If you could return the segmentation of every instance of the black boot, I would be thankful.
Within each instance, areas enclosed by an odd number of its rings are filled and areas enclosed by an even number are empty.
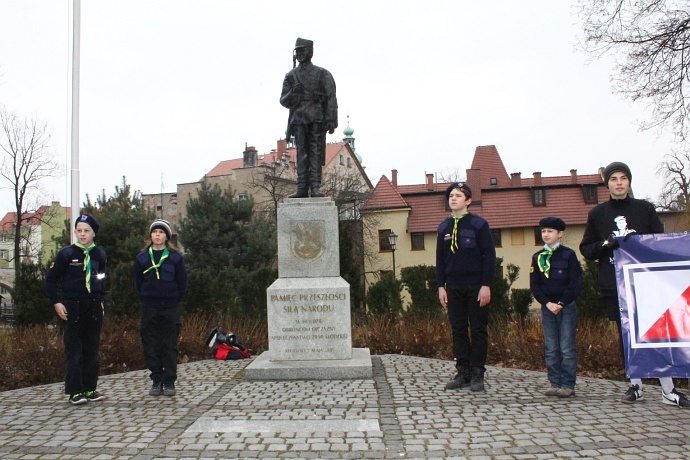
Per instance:
[[[465,368],[458,369],[457,375],[451,380],[446,383],[445,388],[447,390],[460,389],[470,387],[471,377],[469,369]]]
[[[318,198],[323,197],[325,196],[318,185],[314,185],[316,186],[311,186],[311,197]]]
[[[485,391],[484,380],[484,370],[480,368],[472,368],[470,387],[471,391],[476,392],[481,392]]]
[[[306,188],[298,187],[297,191],[294,193],[288,196],[288,198],[307,198],[308,196],[308,189]]]

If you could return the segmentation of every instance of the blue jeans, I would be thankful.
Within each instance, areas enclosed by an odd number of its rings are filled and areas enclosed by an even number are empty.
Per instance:
[[[564,307],[558,314],[554,314],[546,307],[542,305],[542,322],[545,346],[545,359],[548,378],[552,387],[574,389],[576,381],[577,363],[576,335],[577,327],[577,316],[576,303],[572,302]]]

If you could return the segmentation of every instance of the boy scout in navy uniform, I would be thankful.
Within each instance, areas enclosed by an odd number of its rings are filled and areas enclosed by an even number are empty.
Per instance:
[[[530,270],[530,290],[541,306],[542,323],[545,346],[545,358],[550,388],[545,391],[545,395],[567,398],[575,395],[575,390],[577,367],[577,356],[576,339],[578,318],[575,300],[582,289],[582,269],[575,252],[560,243],[566,228],[565,222],[557,217],[545,217],[539,221],[544,247],[533,255]]]
[[[491,299],[490,287],[493,279],[496,259],[495,249],[488,222],[480,216],[470,213],[468,207],[472,201],[472,191],[466,183],[453,183],[445,190],[445,197],[451,210],[451,215],[439,224],[437,232],[436,267],[436,277],[439,299],[443,308],[447,310],[452,333],[454,354],[456,359],[457,375],[445,385],[445,389],[451,390],[469,387],[471,391],[485,392],[484,377],[488,348],[488,305]]]
[[[102,401],[105,397],[96,390],[99,370],[99,345],[103,319],[104,281],[107,257],[105,251],[93,243],[94,238],[99,229],[99,224],[95,218],[88,214],[82,214],[75,221],[75,232],[78,242],[60,250],[51,265],[46,277],[46,290],[58,316],[65,322],[64,333],[64,346],[66,361],[65,393],[69,395],[68,402],[74,405],[81,405],[91,401]]]

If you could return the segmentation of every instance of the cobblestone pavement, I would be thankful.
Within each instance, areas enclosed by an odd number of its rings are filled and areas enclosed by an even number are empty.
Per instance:
[[[60,383],[0,393],[0,459],[69,459],[306,458],[350,458],[585,459],[658,459],[690,457],[690,411],[662,404],[659,387],[648,386],[644,402],[629,405],[619,402],[626,385],[621,382],[584,378],[578,380],[576,396],[565,400],[541,395],[547,384],[545,373],[492,367],[486,371],[487,392],[477,394],[466,390],[444,391],[444,383],[455,374],[453,362],[397,355],[373,356],[374,378],[366,380],[289,381],[249,381],[243,379],[243,369],[250,361],[204,361],[180,365],[176,397],[148,397],[149,381],[145,370],[101,377],[99,388],[108,398],[104,401],[75,407],[68,404]]]

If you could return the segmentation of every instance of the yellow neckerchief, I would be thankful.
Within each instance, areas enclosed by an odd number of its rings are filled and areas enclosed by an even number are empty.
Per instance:
[[[151,270],[155,270],[157,279],[160,279],[159,270],[157,269],[161,266],[165,259],[167,259],[169,255],[169,251],[167,247],[168,246],[164,247],[163,252],[158,263],[155,263],[153,252],[152,245],[150,245],[148,251],[152,266],[143,271],[143,275],[144,274]]]
[[[90,251],[96,246],[93,242],[87,247],[80,243],[75,243],[75,246],[83,250],[84,256],[84,266],[83,271],[85,271],[85,285],[88,292],[91,293],[91,264]]]
[[[550,259],[555,250],[559,247],[560,243],[556,243],[554,247],[550,248],[548,245],[544,244],[544,249],[538,256],[538,264],[540,271],[544,274],[546,278],[549,278],[550,270],[551,266],[550,263]]]
[[[452,213],[451,216],[454,220],[454,224],[452,233],[451,244],[450,248],[453,253],[455,253],[455,250],[458,248],[457,237],[458,224],[460,220],[464,217],[470,213],[467,211],[458,217],[455,217]]]

